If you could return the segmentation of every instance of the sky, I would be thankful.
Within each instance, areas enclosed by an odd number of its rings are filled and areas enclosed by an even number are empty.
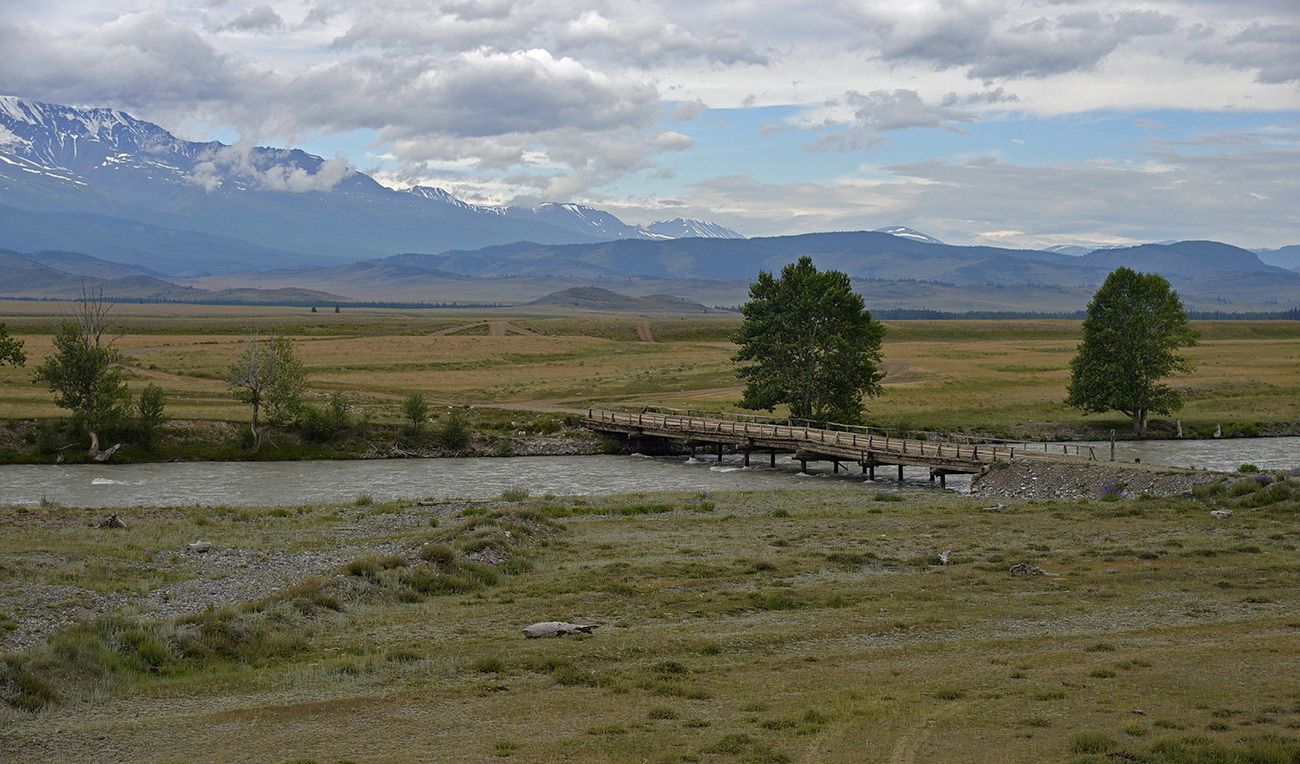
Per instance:
[[[584,203],[606,209],[633,225],[684,216],[718,222],[751,237],[907,225],[951,243],[1035,247],[1212,239],[1252,248],[1300,244],[1300,0],[585,0],[44,0],[0,0],[0,93],[56,103],[121,109],[191,140],[304,148],[397,188],[431,184],[478,204]]]

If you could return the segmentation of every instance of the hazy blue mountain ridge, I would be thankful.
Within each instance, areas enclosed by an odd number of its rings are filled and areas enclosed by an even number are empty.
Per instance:
[[[527,240],[550,244],[587,242],[616,237],[624,225],[612,215],[583,207],[577,217],[592,221],[603,215],[606,231],[573,222],[578,205],[547,205],[537,214],[517,210],[508,214],[462,202],[437,189],[393,190],[337,160],[327,160],[300,150],[184,141],[157,126],[111,109],[84,109],[0,96],[0,206],[8,207],[0,224],[0,246],[21,250],[64,249],[171,273],[226,272],[261,267],[340,264],[408,251],[440,252]]]

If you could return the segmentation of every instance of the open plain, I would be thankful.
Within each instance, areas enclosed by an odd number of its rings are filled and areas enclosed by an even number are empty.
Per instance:
[[[106,511],[50,506],[0,508],[0,635],[11,650],[0,662],[0,757],[6,761],[521,762],[1300,762],[1299,476],[1282,471],[1199,479],[1189,495],[1162,498],[1114,487],[1070,501],[972,496],[847,481],[825,489],[577,498],[508,491],[496,502],[358,501],[348,505],[136,507],[119,512],[126,529],[97,528]],[[193,308],[117,305],[132,387],[153,381],[168,390],[170,415],[194,423],[245,419],[225,388],[221,371],[250,328],[294,337],[317,395],[341,390],[373,428],[398,421],[400,399],[418,391],[440,406],[471,406],[480,425],[491,411],[554,417],[574,407],[665,405],[733,411],[739,392],[728,358],[736,319],[521,315],[501,312]],[[1081,417],[1061,405],[1077,322],[891,322],[885,395],[869,404],[875,422],[889,427],[1044,435],[1125,427],[1116,416]],[[1203,322],[1182,423],[1186,431],[1292,431],[1300,417],[1300,328],[1292,322]],[[0,414],[17,421],[61,415],[25,369],[0,368]],[[6,302],[3,320],[28,345],[29,365],[47,351],[57,304]],[[592,636],[525,640],[523,627],[553,619],[597,626]]]
[[[375,422],[397,422],[402,397],[417,391],[435,405],[554,411],[579,408],[654,405],[734,411],[740,396],[729,339],[739,324],[739,317],[656,317],[530,313],[517,309],[474,310],[349,308],[337,314],[300,308],[118,304],[112,314],[123,333],[117,344],[126,353],[128,383],[137,389],[152,382],[167,390],[169,415],[177,419],[246,420],[249,412],[232,398],[224,382],[224,370],[250,332],[291,336],[308,369],[310,390],[320,399],[335,391],[348,394],[355,411]],[[1084,415],[1063,405],[1069,362],[1081,337],[1078,321],[887,321],[884,395],[867,403],[870,424],[902,429],[968,431],[1017,437],[1104,433],[1113,428],[1123,435],[1128,423],[1119,414]],[[1221,321],[1193,323],[1203,339],[1187,351],[1196,373],[1172,379],[1187,401],[1180,416],[1187,436],[1211,436],[1217,425],[1225,435],[1300,432],[1300,321]],[[49,351],[53,327],[71,308],[59,302],[0,301],[0,321],[28,346],[29,368],[0,367],[0,419],[60,416],[49,393],[31,382],[30,367]]]

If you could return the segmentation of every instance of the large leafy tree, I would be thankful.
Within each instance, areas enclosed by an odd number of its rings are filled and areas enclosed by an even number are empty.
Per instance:
[[[733,339],[741,348],[732,359],[742,365],[737,373],[747,382],[740,405],[744,408],[770,410],[786,404],[794,417],[853,423],[862,421],[864,397],[881,393],[881,342],[886,328],[867,311],[862,297],[852,291],[848,276],[838,271],[819,272],[807,255],[783,268],[779,277],[763,271],[749,289],[749,300],[741,309],[745,319]]]
[[[1070,365],[1071,373],[1066,404],[1090,412],[1120,411],[1131,418],[1133,434],[1145,438],[1149,414],[1155,413],[1168,415],[1182,407],[1179,392],[1159,381],[1172,374],[1190,372],[1192,367],[1178,350],[1196,344],[1197,335],[1190,327],[1182,302],[1167,280],[1158,274],[1144,274],[1122,266],[1111,273],[1090,302],[1083,325],[1083,339]]]
[[[264,410],[271,423],[282,424],[292,421],[301,410],[306,386],[306,371],[290,339],[281,336],[273,337],[268,340],[260,339],[255,332],[248,339],[227,368],[226,381],[237,399],[251,406],[251,432],[254,451],[260,447],[264,433],[260,416]]]
[[[120,416],[130,399],[120,368],[121,352],[114,346],[117,336],[112,334],[109,318],[110,305],[103,300],[102,293],[93,294],[83,291],[82,298],[75,304],[73,317],[61,322],[53,338],[54,351],[35,368],[35,381],[43,383],[56,395],[56,405],[72,411],[75,422],[86,430],[90,439],[90,453],[99,456],[99,432],[104,425]]]

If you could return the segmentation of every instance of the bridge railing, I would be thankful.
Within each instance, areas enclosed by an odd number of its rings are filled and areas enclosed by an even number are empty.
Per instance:
[[[1016,454],[1032,459],[1038,454],[1062,454],[1096,460],[1093,446],[997,439],[963,434],[893,429],[798,418],[649,406],[637,411],[612,411],[589,409],[589,418],[598,419],[605,414],[637,417],[639,425],[645,425],[645,414],[663,418],[660,422],[691,431],[750,437],[794,437],[796,433],[806,441],[816,441],[854,448],[891,450],[905,454],[910,446],[917,455],[944,455],[944,446],[952,447],[949,452],[955,457],[994,461],[1001,457],[1014,458]],[[826,438],[832,433],[841,433],[850,437]],[[925,448],[930,444],[936,447],[932,450]],[[969,447],[964,455],[962,445]],[[988,447],[982,454],[980,446]]]

